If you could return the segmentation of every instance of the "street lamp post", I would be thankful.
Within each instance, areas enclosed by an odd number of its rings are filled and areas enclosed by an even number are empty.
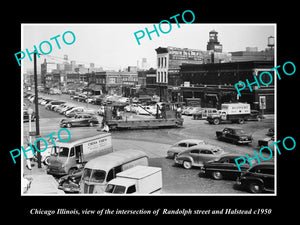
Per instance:
[[[36,136],[38,136],[40,135],[39,122],[39,117],[38,100],[38,96],[37,79],[37,66],[36,53],[34,53],[34,74],[35,92],[35,104],[36,122]],[[36,147],[38,150],[37,150],[38,168],[41,168],[41,155],[39,149],[40,149],[40,142],[37,142]]]

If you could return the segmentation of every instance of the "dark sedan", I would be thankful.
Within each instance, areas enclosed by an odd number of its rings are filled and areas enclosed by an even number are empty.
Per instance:
[[[244,157],[244,155],[234,154],[227,154],[217,159],[217,160],[205,163],[200,169],[201,169],[200,175],[204,173],[205,175],[210,176],[217,180],[220,180],[224,178],[230,178],[235,180],[241,173],[243,171],[245,171],[250,168],[248,161],[244,164],[240,166],[241,172],[238,169],[236,164],[235,159],[240,157]]]
[[[216,131],[216,135],[218,140],[226,141],[231,142],[235,144],[247,144],[252,142],[252,137],[250,134],[244,133],[246,132],[242,129],[238,127],[227,127],[220,131]]]
[[[270,192],[274,192],[274,162],[269,162],[267,163],[261,163],[257,164],[251,168],[246,172],[243,172],[237,179],[237,183],[240,187],[241,188],[246,190],[252,193],[260,193],[266,191]]]
[[[95,125],[95,124],[99,124],[99,123],[98,119],[94,116],[90,114],[76,114],[75,117],[68,119],[62,119],[60,123],[60,127],[65,127],[69,128],[73,126],[91,126],[91,127]]]

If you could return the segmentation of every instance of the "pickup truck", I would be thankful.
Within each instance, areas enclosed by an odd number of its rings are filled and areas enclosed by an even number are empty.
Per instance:
[[[106,185],[105,193],[112,194],[147,194],[160,193],[162,186],[162,169],[158,167],[140,166],[140,165],[124,171],[117,174],[115,178],[108,182],[107,187]]]
[[[251,135],[245,133],[244,130],[238,127],[227,127],[220,131],[216,131],[216,135],[218,140],[231,142],[235,144],[247,144],[252,142],[252,140],[253,140]]]

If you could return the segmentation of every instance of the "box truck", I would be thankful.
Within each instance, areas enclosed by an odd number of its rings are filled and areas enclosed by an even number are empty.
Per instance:
[[[108,183],[105,190],[105,193],[110,194],[147,194],[160,193],[162,188],[162,169],[158,167],[140,166],[140,165],[124,171],[117,174],[116,177],[109,182]]]
[[[250,104],[244,103],[226,103],[221,105],[221,109],[217,113],[211,114],[207,117],[207,119],[210,124],[214,124],[216,125],[221,123],[222,122],[227,121],[236,122],[240,124],[244,123],[244,121],[248,119],[250,116],[251,109],[250,108]]]

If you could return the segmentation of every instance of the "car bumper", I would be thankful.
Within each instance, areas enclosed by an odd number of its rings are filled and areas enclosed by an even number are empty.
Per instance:
[[[251,143],[253,141],[251,140],[238,140],[237,143],[243,144],[247,143]]]

